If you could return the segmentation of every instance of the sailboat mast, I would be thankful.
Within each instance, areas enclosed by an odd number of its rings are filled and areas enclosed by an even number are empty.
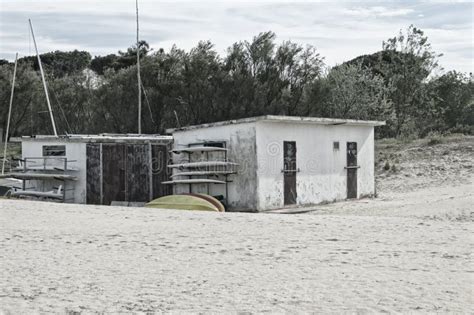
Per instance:
[[[6,130],[4,146],[4,150],[2,166],[2,172],[1,170],[2,176],[4,173],[7,150],[7,146],[9,134],[9,129],[11,117],[12,105],[13,100],[15,83],[17,67],[18,53],[16,53],[14,68],[12,83],[11,93],[9,105],[8,117]]]
[[[138,134],[141,134],[141,129],[142,131],[141,124],[141,106],[142,108],[141,99],[141,86],[140,65],[140,56],[139,29],[139,25],[138,4],[138,0],[136,0],[136,13],[137,31],[136,35],[137,39],[137,70],[138,90]]]
[[[29,18],[29,23],[34,44],[36,52],[41,75],[46,98],[49,112],[52,125],[54,134],[57,138],[57,134],[56,127],[52,110],[50,101],[46,82],[39,53],[37,47],[32,25],[31,21]]]

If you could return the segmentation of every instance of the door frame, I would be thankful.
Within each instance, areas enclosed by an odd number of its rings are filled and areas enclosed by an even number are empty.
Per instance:
[[[346,195],[347,199],[358,199],[358,175],[357,169],[360,168],[357,158],[358,152],[358,146],[356,141],[346,141],[346,167],[347,172],[346,177]]]
[[[283,170],[282,168],[283,175],[283,205],[293,205],[297,204],[297,173],[299,170],[297,167],[297,148],[296,141],[283,141]],[[288,154],[292,145],[294,149],[293,156],[293,160]]]

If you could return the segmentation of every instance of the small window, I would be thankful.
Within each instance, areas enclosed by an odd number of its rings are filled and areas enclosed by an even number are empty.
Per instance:
[[[51,146],[43,146],[43,155],[44,157],[51,156],[65,156],[66,154],[66,149],[64,145],[53,145]]]
[[[339,150],[339,141],[334,141],[333,144],[333,150]]]

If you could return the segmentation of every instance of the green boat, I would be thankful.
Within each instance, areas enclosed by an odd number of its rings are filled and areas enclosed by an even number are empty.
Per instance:
[[[217,212],[220,210],[215,205],[208,201],[202,198],[196,196],[190,195],[170,195],[155,199],[146,204],[145,207],[150,208],[170,209],[181,210],[212,211]]]
[[[214,205],[218,210],[220,212],[225,212],[225,208],[224,206],[219,200],[212,196],[206,194],[202,194],[196,193],[195,194],[191,193],[189,195],[198,197],[207,201]]]

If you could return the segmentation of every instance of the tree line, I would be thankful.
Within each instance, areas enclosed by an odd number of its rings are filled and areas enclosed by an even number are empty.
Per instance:
[[[137,81],[136,54],[138,48],[141,57],[142,99],[143,106],[142,128],[144,133],[162,133],[167,128],[269,114],[379,120],[387,120],[387,125],[377,130],[377,137],[423,137],[433,133],[459,132],[473,134],[474,127],[473,76],[455,71],[439,74],[438,59],[440,55],[434,52],[423,31],[412,26],[383,42],[381,51],[370,55],[364,55],[330,68],[325,65],[324,59],[313,46],[305,46],[289,41],[277,44],[274,32],[262,32],[250,41],[237,42],[228,48],[224,56],[219,55],[210,41],[202,41],[188,52],[173,46],[168,52],[161,49],[153,51],[145,41],[115,54],[93,57],[86,51],[52,52],[41,55],[55,118],[60,133],[137,133]],[[52,130],[36,56],[19,58],[11,124],[11,135],[51,134]],[[0,99],[1,125],[6,128],[13,64],[3,59],[0,63]]]

